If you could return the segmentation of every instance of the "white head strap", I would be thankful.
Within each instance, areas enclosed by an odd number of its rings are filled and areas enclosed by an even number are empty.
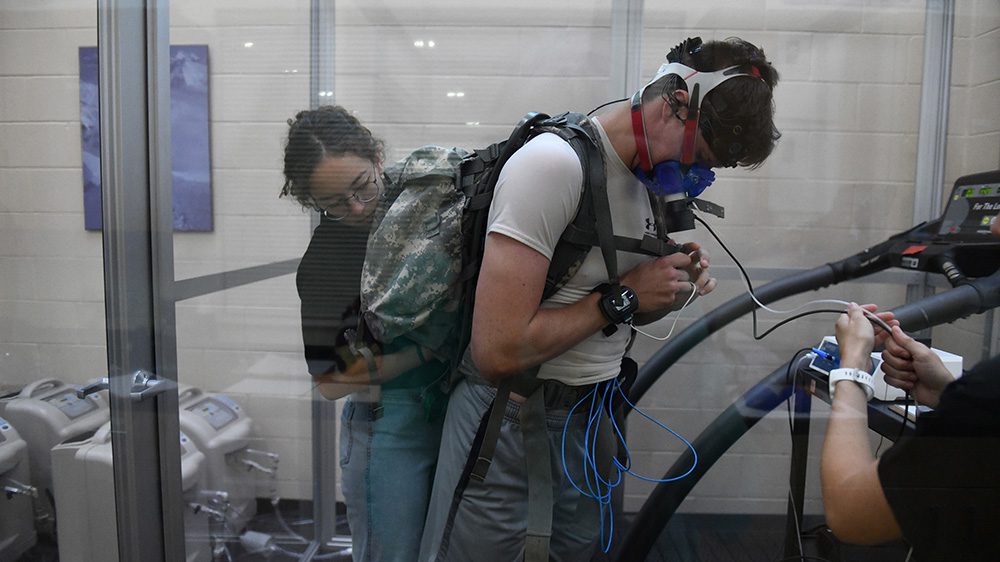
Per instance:
[[[647,88],[668,75],[676,75],[686,84],[689,95],[693,95],[697,85],[698,90],[698,106],[694,108],[699,110],[701,102],[709,92],[722,83],[737,76],[754,76],[750,73],[740,72],[738,64],[718,71],[698,71],[681,63],[674,62],[661,65],[653,79],[648,82],[640,91],[642,92]]]
[[[631,107],[633,130],[636,140],[641,170],[649,172],[652,166],[650,150],[646,139],[645,124],[641,114],[642,97],[647,88],[668,75],[676,75],[685,83],[689,97],[688,121],[685,126],[685,141],[681,160],[683,164],[693,163],[694,153],[694,135],[700,115],[700,107],[707,94],[721,83],[738,76],[752,76],[760,78],[759,71],[752,67],[754,74],[739,71],[739,64],[718,71],[698,71],[679,62],[671,62],[661,65],[655,76],[632,97]]]

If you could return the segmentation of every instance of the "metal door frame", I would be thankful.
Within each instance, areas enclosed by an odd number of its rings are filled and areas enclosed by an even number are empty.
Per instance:
[[[116,514],[120,560],[181,561],[185,559],[179,431],[176,384],[166,392],[144,398],[133,397],[133,374],[140,370],[153,371],[161,379],[176,381],[176,339],[173,295],[172,202],[170,159],[169,126],[169,10],[166,0],[98,0],[98,35],[105,292]]]

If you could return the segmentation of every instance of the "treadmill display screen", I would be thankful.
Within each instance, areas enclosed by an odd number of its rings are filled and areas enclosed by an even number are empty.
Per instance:
[[[955,188],[949,201],[938,234],[947,237],[955,236],[964,238],[984,236],[990,236],[990,228],[1000,209],[1000,183],[986,183],[984,184],[960,185]]]

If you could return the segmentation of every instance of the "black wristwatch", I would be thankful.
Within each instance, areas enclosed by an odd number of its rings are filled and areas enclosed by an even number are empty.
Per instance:
[[[617,325],[631,321],[633,314],[638,310],[639,302],[635,291],[628,287],[618,284],[603,283],[594,288],[591,292],[597,292],[602,295],[599,301],[599,308],[603,316],[610,322],[602,331],[607,337],[617,332]]]

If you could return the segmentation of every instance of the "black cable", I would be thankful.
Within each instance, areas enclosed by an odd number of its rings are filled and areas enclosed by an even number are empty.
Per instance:
[[[759,341],[765,337],[778,327],[791,320],[799,318],[806,315],[818,312],[830,312],[843,313],[847,310],[836,310],[826,309],[816,310],[800,314],[786,319],[759,336],[757,332],[758,321],[756,313],[756,308],[765,306],[759,300],[754,292],[748,273],[739,261],[715,232],[705,221],[695,214],[692,214],[695,220],[702,224],[710,233],[734,262],[743,276],[748,286],[749,292],[753,299],[756,306],[751,309],[753,332],[754,339]],[[882,320],[872,313],[866,313],[869,320],[884,330],[890,332],[891,328]]]
[[[784,319],[769,329],[759,336],[755,334],[754,339],[758,340],[762,339],[780,327],[792,321],[809,315],[821,313],[828,313],[843,314],[844,310],[830,309],[817,309],[814,310],[803,312]]]
[[[701,218],[697,214],[693,214],[694,219],[706,228],[736,265],[746,281],[750,294],[755,302],[755,306],[751,309],[753,333],[755,339],[761,339],[757,337],[757,319],[756,310],[760,305],[754,293],[752,283],[747,272],[740,262],[721,239],[709,225]]]
[[[908,406],[911,401],[909,391],[905,391],[903,406],[902,422],[898,433],[894,443],[898,443],[902,437],[907,423],[907,418]],[[877,458],[879,457],[879,452],[883,444],[885,436],[882,435],[874,456]],[[915,417],[917,414],[917,409],[915,403]]]
[[[786,370],[786,384],[788,384],[794,389],[797,381],[798,369],[798,361],[802,360],[799,357],[802,353],[811,351],[811,348],[803,348],[795,352]],[[790,433],[794,430],[793,425],[793,421],[791,409],[791,403],[794,396],[794,390],[789,396],[788,400],[785,401],[787,410]],[[792,375],[792,370],[793,364],[795,367],[795,376]]]
[[[786,384],[790,383],[793,384],[795,382],[792,377],[792,373],[791,369],[793,365],[797,365],[797,363],[801,358],[798,356],[806,352],[809,352],[813,349],[810,347],[806,347],[796,351],[788,365],[786,369]],[[796,375],[797,377],[797,370]]]
[[[753,288],[747,272],[739,261],[722,241],[712,228],[700,217],[696,214],[693,214],[694,219],[703,225],[718,242],[734,262],[737,266],[750,286],[750,293],[753,294]]]
[[[910,396],[909,391],[903,391],[905,392],[903,404],[902,422],[898,433],[894,443],[898,443],[902,437],[907,423],[907,416],[908,406],[910,402]],[[879,443],[874,455],[877,459],[879,457],[879,453],[884,442],[885,436],[881,434]],[[916,414],[916,407],[915,409],[915,416]]]
[[[799,369],[799,364],[805,356],[800,357],[803,353],[811,351],[811,348],[802,348],[794,354],[786,369],[786,383],[790,383],[792,390],[786,402],[786,406],[790,433],[790,439],[794,439],[794,424],[791,406],[792,400],[796,396],[797,380]],[[795,499],[793,493],[792,474],[790,471],[789,476],[788,490],[789,504],[792,508],[796,523],[797,543],[799,547],[800,556],[792,559],[801,559],[804,555],[802,541],[804,534],[799,526],[799,517],[797,513],[794,513]],[[795,367],[794,376],[792,372],[793,365]]]
[[[625,101],[626,101],[630,98],[622,98],[620,99],[612,100],[598,106],[586,114],[589,116],[591,115],[600,109],[609,105]]]
[[[898,443],[902,437],[906,426],[907,419],[907,415],[909,404],[911,400],[909,391],[905,391],[903,406],[902,424],[901,424],[899,432],[896,439],[895,438],[895,443]],[[917,410],[919,410],[915,402],[914,404],[914,417],[918,414]]]

